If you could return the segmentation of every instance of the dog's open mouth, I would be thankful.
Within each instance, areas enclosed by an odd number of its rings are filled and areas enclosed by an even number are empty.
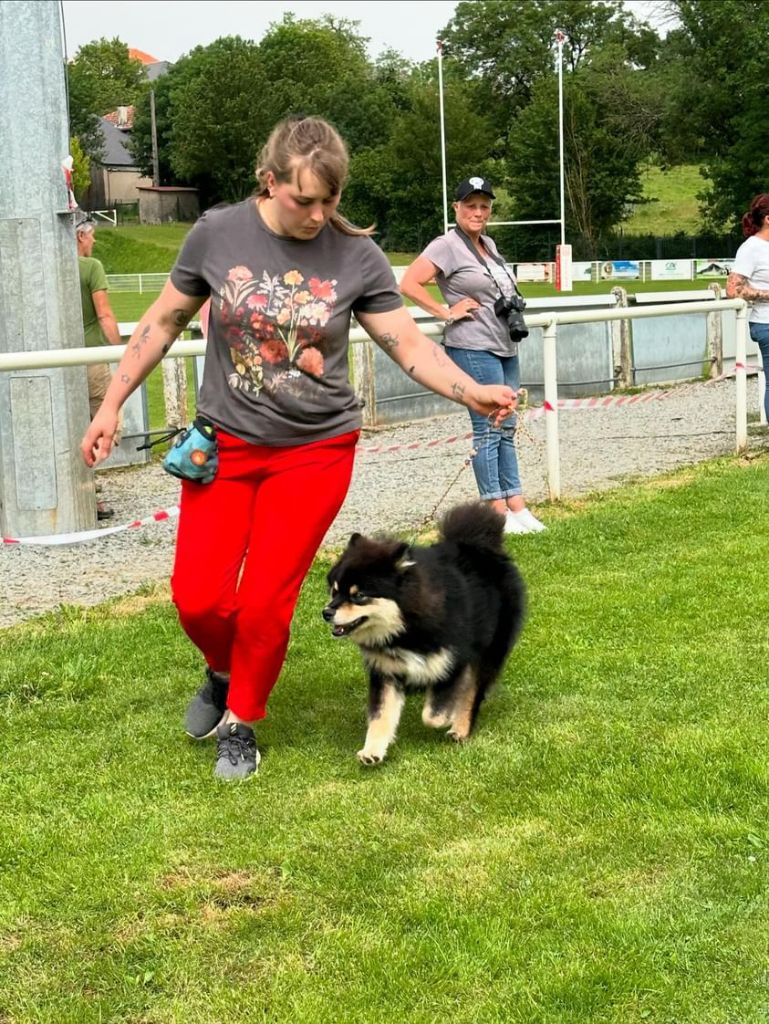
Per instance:
[[[348,635],[359,626],[367,620],[365,616],[344,624],[335,624],[332,628],[332,635],[335,637],[343,637]]]

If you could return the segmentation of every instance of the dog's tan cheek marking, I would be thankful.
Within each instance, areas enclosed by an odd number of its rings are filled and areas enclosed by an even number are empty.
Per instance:
[[[405,699],[405,695],[392,684],[386,684],[383,689],[381,703],[377,716],[370,719],[365,741],[364,748],[358,752],[358,756],[362,761],[375,762],[382,760],[395,737]]]
[[[472,707],[477,688],[476,674],[472,668],[468,667],[457,685],[455,702],[452,714],[452,726],[448,735],[453,739],[459,742],[467,739],[470,733]]]
[[[372,641],[383,642],[403,632],[405,627],[400,610],[396,602],[388,599],[379,598],[373,600],[364,606],[368,621],[358,629],[353,636],[361,642]],[[361,606],[356,606],[357,614],[361,614]]]

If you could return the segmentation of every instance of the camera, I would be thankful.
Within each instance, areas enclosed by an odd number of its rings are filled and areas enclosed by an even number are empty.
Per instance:
[[[494,313],[506,323],[511,341],[518,342],[527,337],[529,333],[522,314],[526,306],[525,301],[521,295],[516,293],[512,297],[508,298],[501,296],[494,302]]]

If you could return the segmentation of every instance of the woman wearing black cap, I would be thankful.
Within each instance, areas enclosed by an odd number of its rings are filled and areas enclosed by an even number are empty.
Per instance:
[[[457,188],[453,205],[456,217],[456,227],[432,241],[408,268],[401,282],[401,292],[422,308],[445,322],[445,349],[453,361],[480,384],[508,384],[516,393],[520,385],[518,343],[512,340],[507,320],[496,311],[518,295],[516,283],[491,238],[484,233],[495,196],[489,181],[477,176],[462,181]],[[470,411],[474,440],[473,467],[480,496],[505,517],[505,532],[520,534],[543,531],[545,527],[526,506],[523,496],[514,441],[516,416],[508,417],[501,428],[491,427],[485,417]],[[433,298],[425,286],[434,279],[446,305]]]

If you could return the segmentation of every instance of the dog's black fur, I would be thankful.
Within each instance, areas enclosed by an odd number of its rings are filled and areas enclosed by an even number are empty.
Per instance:
[[[353,533],[345,551],[327,576],[332,598],[322,613],[336,637],[348,636],[358,644],[370,678],[368,728],[365,744],[358,756],[364,765],[382,762],[396,732],[405,694],[415,690],[427,690],[422,721],[434,727],[448,727],[448,735],[457,742],[469,738],[481,704],[497,677],[522,627],[525,605],[525,590],[522,578],[503,548],[503,517],[486,505],[474,503],[455,507],[441,520],[441,541],[429,547],[413,547],[394,539],[371,539]]]

